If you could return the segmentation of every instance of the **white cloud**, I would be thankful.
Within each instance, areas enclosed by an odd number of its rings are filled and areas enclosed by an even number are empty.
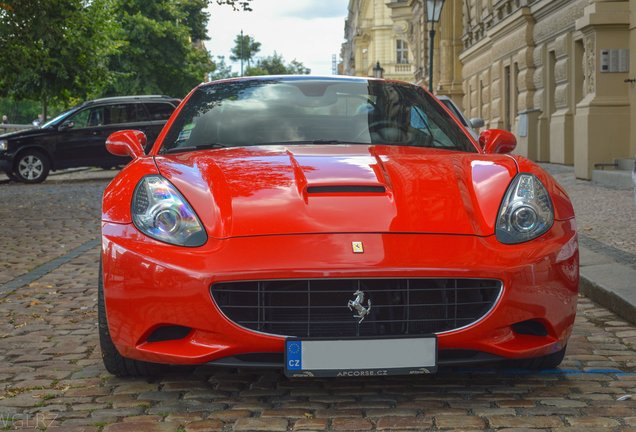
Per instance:
[[[311,69],[312,74],[325,75],[331,74],[331,59],[333,54],[339,55],[344,36],[344,23],[347,12],[348,0],[253,0],[253,12],[237,12],[228,7],[213,5],[210,9],[211,16],[208,28],[211,39],[205,43],[213,56],[224,55],[228,62],[234,39],[241,31],[252,36],[263,45],[256,57],[272,55],[275,51],[284,57],[287,62],[296,59]],[[238,71],[241,67],[237,64],[233,64],[233,70]],[[336,15],[337,7],[340,6],[340,14]]]
[[[286,10],[282,11],[282,15],[297,17],[303,19],[326,18],[341,18],[346,14],[348,2],[344,2],[341,0],[324,0],[320,1],[306,0],[297,0]]]

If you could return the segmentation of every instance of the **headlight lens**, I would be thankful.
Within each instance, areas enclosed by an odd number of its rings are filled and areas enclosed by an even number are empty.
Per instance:
[[[6,140],[0,140],[0,151],[7,151],[8,149],[8,141]]]
[[[161,176],[147,176],[142,179],[136,188],[133,197],[132,208],[133,222],[140,231],[153,238],[171,244],[194,247],[203,245],[207,240],[207,235],[194,210],[170,182]]]
[[[554,219],[554,214],[552,202],[545,188],[539,179],[531,174],[519,174],[514,179],[508,189],[501,206],[498,216],[496,227],[496,236],[499,241],[506,244],[513,244],[525,242],[536,238],[548,231],[552,226]]]

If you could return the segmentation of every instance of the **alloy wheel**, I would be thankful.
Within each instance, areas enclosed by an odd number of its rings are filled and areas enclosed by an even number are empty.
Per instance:
[[[28,150],[17,158],[13,171],[17,179],[22,182],[29,183],[39,183],[45,180],[48,175],[50,168],[50,162],[46,155],[36,150]]]
[[[41,159],[34,155],[29,155],[19,161],[18,168],[19,172],[23,178],[30,180],[35,180],[39,178],[42,174],[44,170],[44,164]]]

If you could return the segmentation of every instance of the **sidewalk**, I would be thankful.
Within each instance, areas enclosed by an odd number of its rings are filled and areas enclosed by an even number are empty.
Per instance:
[[[575,179],[573,167],[549,164],[541,164],[543,168],[552,174],[566,190],[574,204],[579,233],[580,253],[580,289],[584,295],[601,305],[606,307],[629,322],[636,323],[636,206],[633,190],[617,190],[594,185],[590,182]]]

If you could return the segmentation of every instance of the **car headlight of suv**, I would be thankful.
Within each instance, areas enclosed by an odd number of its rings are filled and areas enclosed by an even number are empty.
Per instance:
[[[207,240],[207,235],[195,212],[184,198],[168,180],[160,176],[153,175],[144,177],[139,183],[134,191],[132,203],[132,216],[135,226],[143,233],[157,240],[176,245],[194,247],[203,245]]]
[[[544,186],[538,178],[531,174],[522,173],[517,175],[509,186],[499,211],[496,226],[496,236],[499,241],[506,244],[514,244],[529,241],[542,235],[550,229],[554,220],[554,214],[552,202]]]
[[[0,140],[0,151],[7,151],[8,149],[8,141],[6,140]]]

